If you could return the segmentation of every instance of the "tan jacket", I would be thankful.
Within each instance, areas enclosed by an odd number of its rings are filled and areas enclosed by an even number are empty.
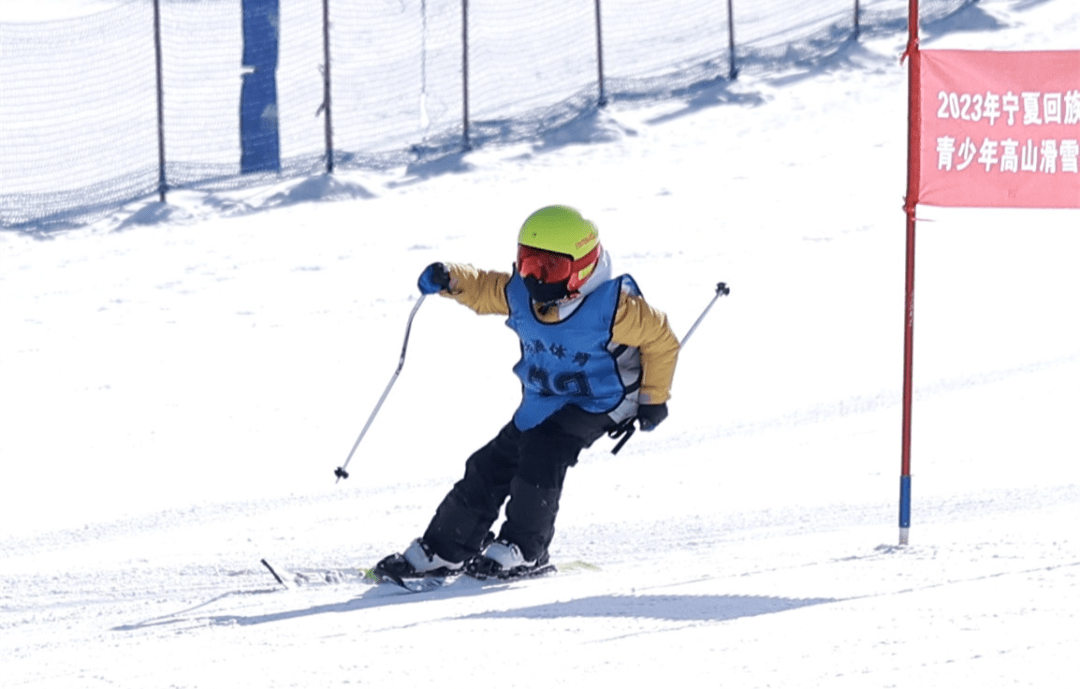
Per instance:
[[[623,292],[620,297],[612,332],[614,342],[639,349],[642,368],[642,381],[639,400],[641,404],[661,404],[669,399],[680,344],[670,326],[666,315],[647,304],[644,298]],[[506,295],[506,287],[512,277],[509,273],[481,270],[467,264],[445,263],[451,278],[449,291],[440,294],[454,299],[479,314],[510,315]],[[541,321],[550,323],[559,321],[557,309],[552,309],[544,313],[536,309],[535,314]]]

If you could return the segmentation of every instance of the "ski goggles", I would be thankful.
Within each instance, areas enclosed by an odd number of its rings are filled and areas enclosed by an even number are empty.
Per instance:
[[[572,259],[569,255],[557,253],[519,244],[517,262],[518,273],[523,277],[533,277],[544,283],[555,283],[569,280],[572,271],[573,263]]]

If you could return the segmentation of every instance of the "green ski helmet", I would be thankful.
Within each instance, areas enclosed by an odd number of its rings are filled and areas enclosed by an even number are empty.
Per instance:
[[[538,209],[526,219],[519,232],[517,271],[528,282],[563,286],[567,295],[577,292],[595,270],[602,252],[598,234],[594,225],[573,208],[561,204]]]

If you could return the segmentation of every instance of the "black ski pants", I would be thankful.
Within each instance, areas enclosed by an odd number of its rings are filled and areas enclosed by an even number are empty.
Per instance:
[[[464,477],[456,483],[439,506],[424,535],[425,540],[440,557],[453,562],[464,561],[478,554],[506,499],[505,519],[498,537],[517,544],[526,560],[535,560],[545,554],[552,539],[566,470],[577,463],[580,452],[615,425],[608,415],[588,413],[575,406],[567,406],[534,428],[521,432],[511,420],[491,441],[471,455],[466,463]]]

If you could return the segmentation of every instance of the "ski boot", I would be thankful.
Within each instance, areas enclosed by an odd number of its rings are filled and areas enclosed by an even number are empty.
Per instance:
[[[469,561],[466,565],[466,573],[473,577],[481,580],[490,578],[507,579],[536,576],[556,571],[554,565],[549,564],[549,556],[546,551],[534,560],[526,560],[518,546],[506,539],[498,539],[488,545],[481,555]]]
[[[437,555],[423,539],[419,538],[412,542],[403,554],[396,553],[381,560],[373,569],[375,576],[381,580],[388,580],[403,586],[403,580],[430,577],[448,577],[463,573],[465,562],[450,562]]]

